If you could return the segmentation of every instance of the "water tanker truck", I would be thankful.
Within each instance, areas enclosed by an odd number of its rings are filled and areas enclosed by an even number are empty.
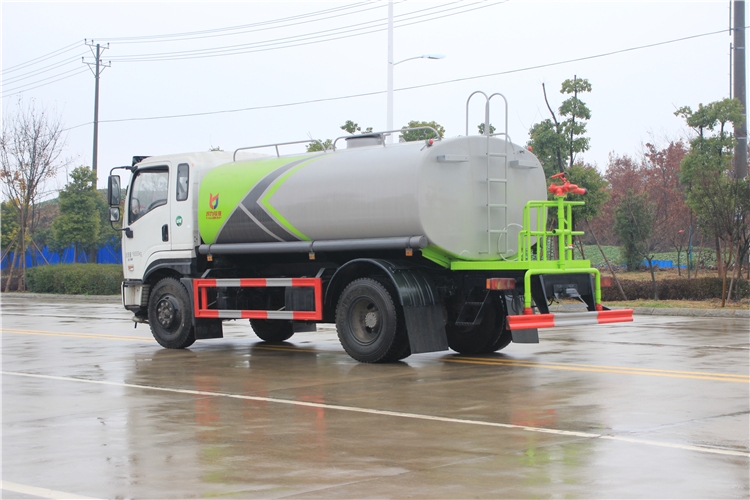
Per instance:
[[[494,95],[485,97],[485,135],[468,135],[468,108],[466,136],[441,140],[433,129],[423,130],[431,139],[391,144],[385,140],[391,131],[339,138],[321,152],[282,155],[279,148],[295,142],[238,149],[232,153],[219,151],[132,158],[131,176],[126,195],[121,197],[120,177],[110,172],[108,195],[112,222],[122,221],[123,270],[122,301],[137,322],[148,323],[157,342],[167,348],[187,348],[197,340],[223,338],[223,321],[248,320],[260,340],[273,343],[284,342],[296,332],[314,331],[317,323],[335,323],[342,346],[351,357],[362,362],[392,362],[413,354],[451,349],[464,354],[492,353],[512,343],[538,343],[540,328],[632,321],[632,310],[614,311],[601,305],[600,274],[588,261],[573,258],[572,208],[584,202],[566,200],[567,194],[586,192],[559,175],[548,189],[542,166],[529,150],[512,142],[507,133],[507,106],[504,132],[489,134],[489,104]],[[551,303],[570,298],[581,305],[573,312],[550,311]],[[273,146],[277,154],[261,156],[252,149]]]

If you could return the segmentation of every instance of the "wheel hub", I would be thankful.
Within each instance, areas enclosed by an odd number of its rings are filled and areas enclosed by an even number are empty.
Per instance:
[[[164,297],[157,305],[157,320],[162,327],[166,329],[170,327],[175,322],[176,313],[178,308],[173,299],[169,297]]]
[[[371,329],[375,329],[378,325],[378,313],[371,311],[365,315],[364,322],[366,328]]]

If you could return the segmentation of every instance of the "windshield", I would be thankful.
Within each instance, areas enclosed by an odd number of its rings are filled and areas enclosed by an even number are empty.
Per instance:
[[[166,168],[143,170],[137,173],[132,183],[131,195],[130,199],[129,222],[133,223],[147,213],[157,207],[167,203],[168,183],[168,170]]]

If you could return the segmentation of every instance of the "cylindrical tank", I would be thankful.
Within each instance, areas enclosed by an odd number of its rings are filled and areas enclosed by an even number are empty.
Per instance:
[[[517,237],[522,225],[523,208],[528,200],[546,200],[546,185],[542,167],[536,157],[524,148],[496,137],[472,136],[436,141],[431,145],[422,141],[396,144],[355,147],[322,153],[235,162],[217,167],[206,173],[201,183],[197,214],[202,239],[207,244],[366,239],[397,237],[426,236],[432,249],[446,255],[468,260],[484,260],[513,257],[517,252]]]

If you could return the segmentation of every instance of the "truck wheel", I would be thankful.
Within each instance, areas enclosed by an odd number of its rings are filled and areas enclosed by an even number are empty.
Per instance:
[[[192,323],[192,314],[188,292],[180,282],[172,278],[164,278],[157,283],[150,294],[148,306],[148,312],[149,324],[153,335],[159,344],[166,348],[177,349],[188,347],[195,342],[195,333]]]
[[[499,313],[497,305],[493,302],[488,305],[481,323],[474,326],[459,326],[452,324],[446,325],[446,331],[450,348],[462,354],[477,354],[494,352],[507,346],[511,340],[511,332],[505,328],[503,315]]]
[[[341,294],[336,311],[336,322],[339,339],[346,352],[357,361],[374,363],[379,362],[393,362],[408,356],[408,337],[403,319],[387,288],[379,282],[370,278],[363,278],[351,282]]]
[[[294,332],[292,322],[284,320],[271,320],[251,319],[250,322],[252,328],[256,335],[262,340],[269,343],[279,343],[291,338]]]

